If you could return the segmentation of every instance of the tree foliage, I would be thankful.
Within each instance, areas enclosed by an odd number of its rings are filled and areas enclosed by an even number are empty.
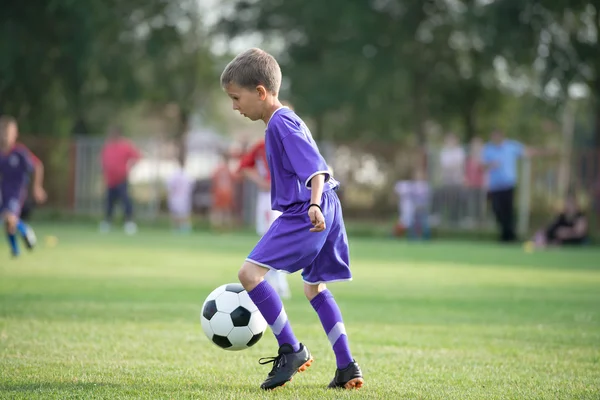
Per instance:
[[[74,1],[70,0],[46,0],[24,1],[4,0],[0,17],[0,112],[16,115],[23,130],[37,135],[89,131],[100,132],[122,109],[142,101],[150,101],[156,104],[174,103],[189,113],[195,101],[196,85],[214,80],[206,77],[213,69],[203,35],[196,1],[190,0],[131,0],[127,1],[107,0]]]

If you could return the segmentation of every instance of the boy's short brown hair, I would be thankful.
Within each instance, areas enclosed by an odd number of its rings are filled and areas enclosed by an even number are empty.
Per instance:
[[[229,84],[234,84],[247,89],[254,89],[260,85],[264,86],[266,90],[275,95],[279,94],[282,76],[280,66],[272,55],[258,48],[252,48],[241,53],[234,58],[225,68],[221,76],[221,85],[224,87]]]

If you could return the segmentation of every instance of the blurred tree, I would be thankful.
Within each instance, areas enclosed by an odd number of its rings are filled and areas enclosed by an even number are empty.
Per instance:
[[[496,28],[497,51],[516,65],[533,65],[542,88],[541,95],[551,102],[562,105],[570,97],[573,84],[585,85],[595,105],[594,115],[595,123],[593,143],[600,147],[600,3],[587,0],[575,0],[571,1],[557,0],[548,1],[536,0],[506,0],[493,2],[486,7],[487,18]]]
[[[431,76],[435,65],[444,54],[445,38],[435,22],[439,15],[447,12],[446,2],[433,0],[403,4],[392,1],[349,2],[342,0],[334,0],[315,5],[299,0],[278,1],[274,0],[242,1],[236,3],[235,11],[223,19],[220,29],[230,36],[256,31],[276,36],[286,43],[286,50],[280,59],[297,108],[317,121],[315,136],[322,137],[326,131],[328,136],[394,138],[408,130],[415,132],[420,141],[424,141],[426,123],[429,117]]]
[[[370,138],[400,138],[412,132],[421,144],[425,142],[428,122],[434,120],[450,127],[458,120],[465,138],[469,139],[479,132],[478,118],[499,108],[505,97],[498,88],[493,61],[496,56],[495,31],[490,35],[488,21],[482,18],[484,4],[475,0],[454,1],[440,0],[427,0],[419,2],[406,2],[379,0],[352,2],[337,0],[313,5],[300,0],[259,0],[253,1],[239,0],[233,13],[226,17],[219,28],[230,36],[259,31],[267,36],[275,35],[285,42],[285,52],[280,58],[285,75],[289,80],[294,101],[300,111],[314,118],[317,123],[316,136],[334,136]]]
[[[16,115],[24,131],[42,135],[94,132],[102,131],[122,108],[144,100],[149,95],[155,102],[177,104],[185,117],[192,110],[197,79],[206,82],[206,75],[212,73],[213,68],[200,33],[197,3],[193,0],[132,0],[125,2],[114,0],[91,0],[84,2],[68,0],[36,0],[27,2],[11,0],[3,0],[0,19],[0,112]]]

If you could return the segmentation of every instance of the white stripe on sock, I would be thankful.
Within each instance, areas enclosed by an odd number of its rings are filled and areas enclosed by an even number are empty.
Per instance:
[[[279,335],[288,321],[288,318],[286,313],[283,307],[279,315],[275,321],[271,326],[272,331],[275,335]]]
[[[332,347],[342,335],[346,335],[345,325],[341,322],[337,322],[327,335],[329,340],[331,344]]]

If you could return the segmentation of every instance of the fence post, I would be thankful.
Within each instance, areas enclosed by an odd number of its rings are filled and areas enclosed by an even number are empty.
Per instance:
[[[530,208],[532,192],[531,183],[531,174],[532,160],[528,157],[524,157],[521,166],[521,173],[522,177],[518,193],[518,220],[517,231],[520,236],[523,237],[528,234],[530,214]]]

